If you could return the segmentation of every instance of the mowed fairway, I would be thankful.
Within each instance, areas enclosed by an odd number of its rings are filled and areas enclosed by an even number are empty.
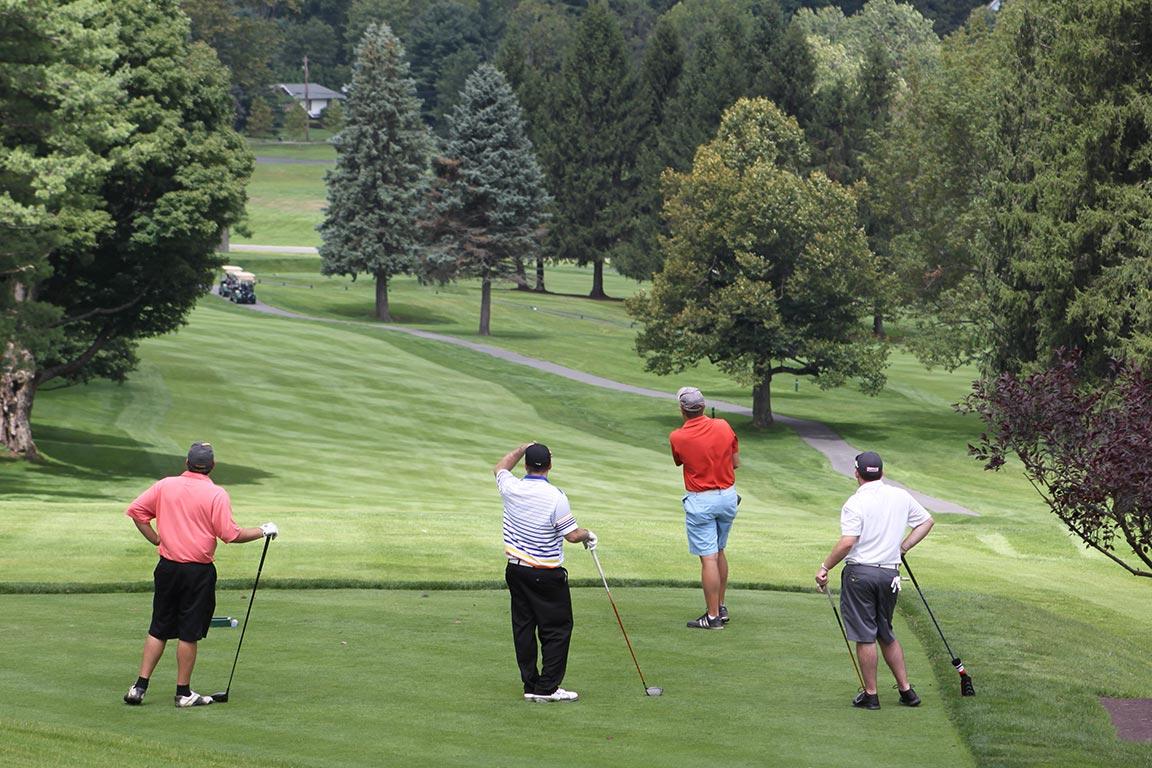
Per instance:
[[[745,418],[731,418],[742,439],[741,512],[730,546],[733,624],[721,633],[693,633],[682,625],[700,611],[696,563],[686,552],[679,501],[680,475],[667,456],[667,432],[679,423],[671,402],[606,391],[438,343],[391,332],[366,321],[370,283],[329,280],[268,260],[285,285],[261,285],[262,300],[329,318],[326,322],[269,317],[207,297],[179,333],[143,343],[141,368],[124,386],[104,382],[40,394],[35,413],[36,436],[50,460],[39,466],[0,462],[0,588],[1,685],[21,707],[0,709],[0,765],[123,765],[138,759],[218,765],[504,765],[533,759],[530,746],[552,733],[565,765],[672,765],[702,760],[727,765],[1152,766],[1152,746],[1119,743],[1097,696],[1147,696],[1152,689],[1152,604],[1148,585],[1076,546],[1017,475],[986,475],[964,451],[977,426],[948,408],[966,391],[965,376],[926,373],[904,355],[895,356],[890,388],[878,398],[782,385],[774,400],[781,411],[832,422],[851,442],[884,452],[893,477],[973,508],[976,517],[944,515],[912,562],[951,641],[973,673],[979,696],[962,700],[942,646],[909,584],[897,621],[925,707],[900,709],[883,674],[881,712],[858,712],[846,706],[857,684],[828,602],[811,588],[812,573],[837,536],[838,508],[854,486],[788,429],[752,431]],[[147,618],[153,553],[122,513],[126,503],[158,477],[178,471],[188,442],[211,439],[220,461],[214,479],[229,489],[241,524],[276,520],[283,532],[269,552],[230,704],[179,713],[170,704],[174,659],[164,659],[145,708],[126,708],[119,700],[134,675]],[[532,705],[520,700],[503,590],[499,506],[490,468],[507,450],[531,438],[548,442],[556,455],[555,483],[567,491],[579,522],[599,533],[603,563],[649,682],[667,689],[661,699],[646,699],[590,558],[577,546],[568,551],[578,621],[568,683],[584,700],[572,705]],[[631,330],[619,304],[502,291],[491,343],[663,391],[698,382],[707,395],[747,403],[746,393],[709,370],[657,380],[628,355]],[[479,302],[474,284],[439,291],[402,282],[394,306],[420,309],[419,326],[467,337]],[[217,613],[242,616],[260,545],[221,546],[217,565],[226,584]],[[239,631],[216,629],[204,643],[194,683],[202,693],[224,686]],[[558,270],[554,289],[574,294],[588,273]]]

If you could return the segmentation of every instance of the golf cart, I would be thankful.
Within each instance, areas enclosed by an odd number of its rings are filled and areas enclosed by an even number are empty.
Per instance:
[[[236,285],[230,289],[228,298],[234,303],[245,304],[256,304],[256,298],[254,290],[255,276],[252,272],[240,271],[235,274]]]
[[[222,267],[224,274],[219,287],[219,295],[223,298],[230,298],[231,293],[238,284],[236,275],[244,271],[241,267],[232,265],[226,265]]]

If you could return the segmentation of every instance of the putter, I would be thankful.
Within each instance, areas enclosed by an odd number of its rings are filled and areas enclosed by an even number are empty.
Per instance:
[[[240,651],[242,645],[255,596],[267,552],[272,538],[266,536],[255,579],[249,601],[241,633],[239,639],[226,691],[211,694],[212,703],[228,703],[231,685],[237,664]]]
[[[918,593],[944,644],[953,665],[960,677],[961,683],[961,696],[975,696],[973,683],[960,658],[954,654],[947,641],[942,630],[926,600],[923,592],[919,585],[905,556],[901,555],[902,562]]]
[[[607,582],[597,554],[596,549],[589,549],[600,575],[620,628],[624,636],[644,689],[646,696],[655,697],[663,695],[663,688],[655,686],[648,686],[639,665],[632,645],[621,619]]]
[[[842,634],[850,660],[854,669],[860,685],[859,691],[866,691],[865,686],[858,663],[852,651],[850,643],[846,635],[846,631],[837,608],[830,591],[826,585],[823,591],[826,595],[831,606]]]

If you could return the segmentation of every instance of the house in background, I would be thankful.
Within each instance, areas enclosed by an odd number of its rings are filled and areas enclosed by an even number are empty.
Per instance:
[[[318,118],[331,102],[345,99],[346,95],[314,83],[280,83],[277,87],[280,91],[293,99],[305,109],[311,118]]]

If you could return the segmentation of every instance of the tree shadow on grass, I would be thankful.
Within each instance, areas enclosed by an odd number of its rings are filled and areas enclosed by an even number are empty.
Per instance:
[[[149,483],[164,476],[180,474],[185,468],[185,453],[158,450],[127,437],[94,433],[54,426],[38,426],[36,432],[37,442],[45,461],[29,467],[26,473],[12,473],[5,481],[6,491],[12,493],[34,493],[42,491],[45,483],[55,480],[86,481],[138,479],[143,483]],[[272,473],[250,466],[221,463],[213,473],[213,480],[220,484],[236,485],[253,483],[272,477]],[[93,483],[92,492],[85,491],[83,485],[65,484],[53,489],[54,496],[74,498],[102,498],[104,494],[99,483]]]

